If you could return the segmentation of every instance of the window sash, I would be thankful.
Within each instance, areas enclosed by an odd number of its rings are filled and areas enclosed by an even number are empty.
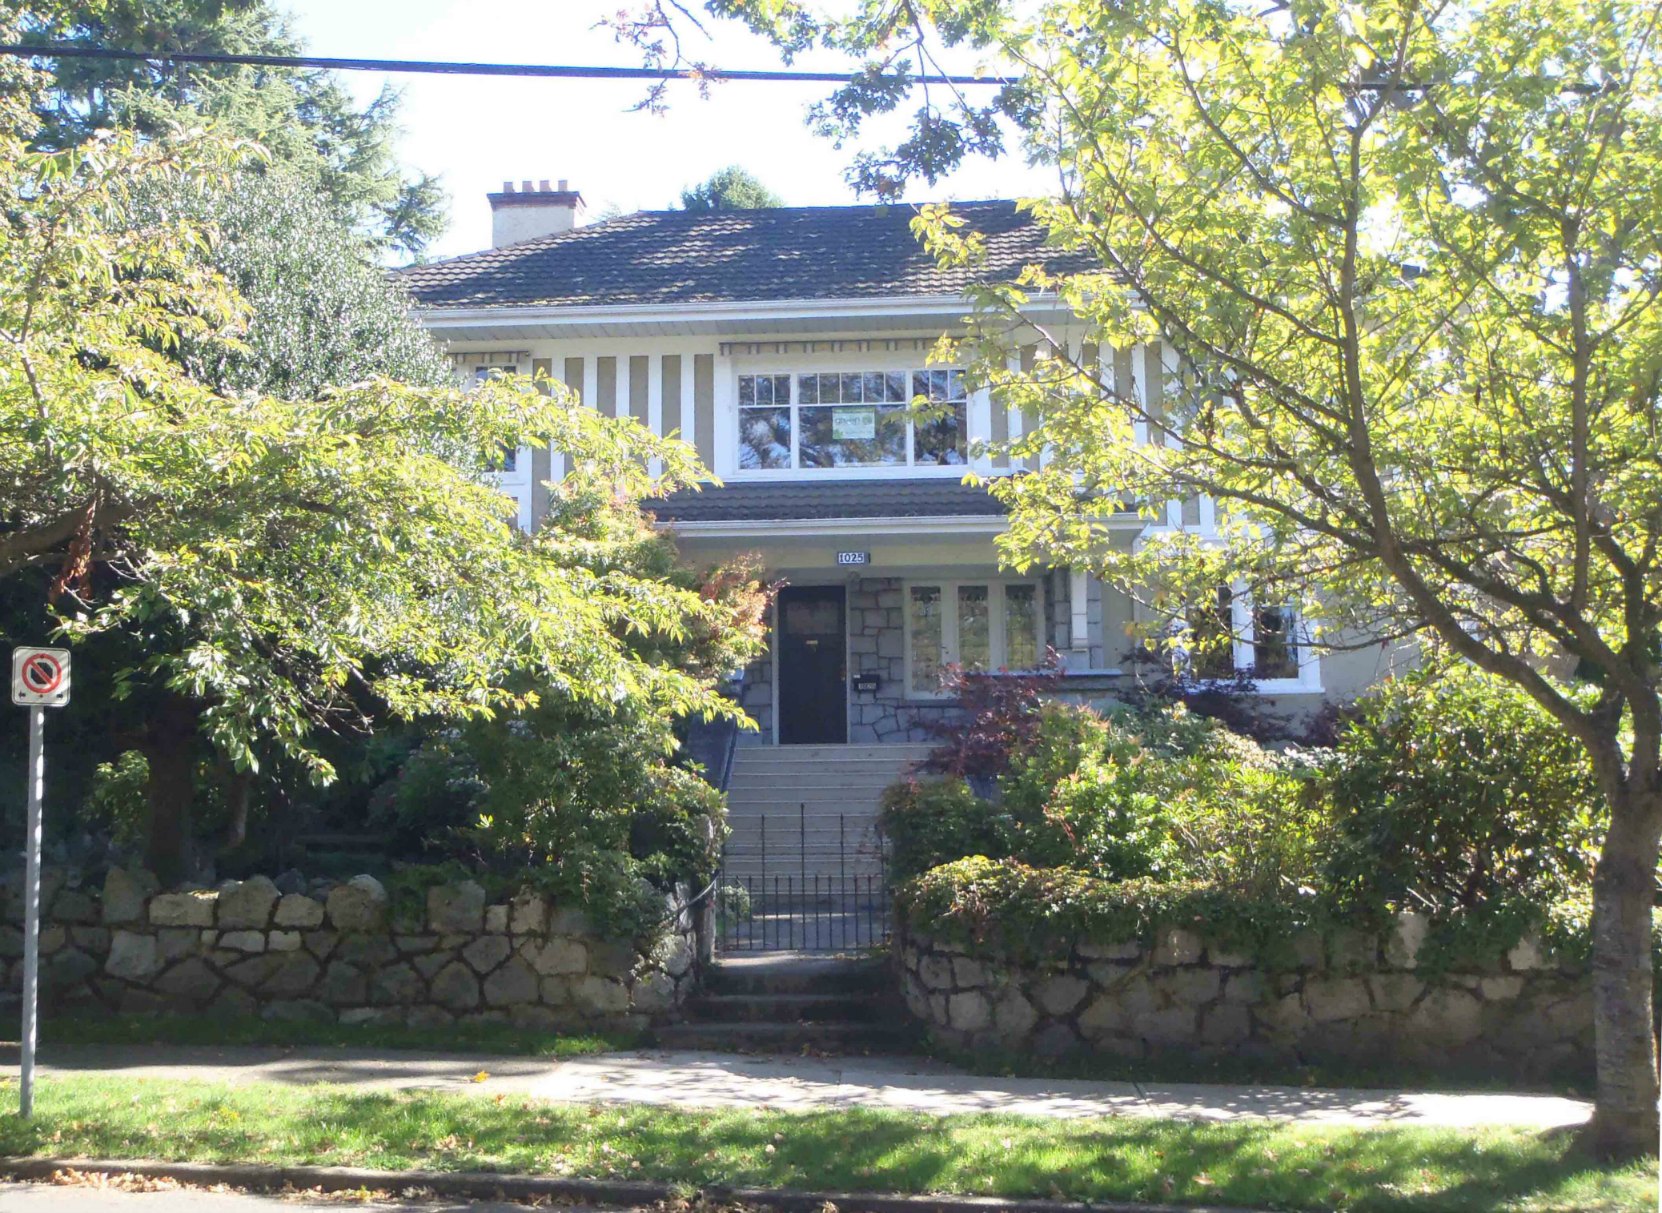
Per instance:
[[[829,470],[968,466],[969,400],[961,369],[902,370],[831,372],[760,372],[737,375],[735,457],[739,471]],[[903,432],[891,417],[920,396],[945,414],[924,419],[906,415]],[[865,418],[845,414],[872,412],[873,437],[834,437],[839,426],[849,435]],[[866,458],[843,458],[851,451]]]
[[[938,634],[938,648],[933,665],[936,672],[948,665],[960,663],[963,657],[962,614],[963,591],[984,591],[989,660],[984,672],[1037,668],[1038,660],[1030,667],[1012,667],[1009,663],[1009,589],[1016,588],[1031,591],[1032,633],[1030,642],[1033,654],[1041,661],[1045,648],[1045,597],[1041,581],[1009,581],[980,578],[959,580],[923,579],[903,583],[904,681],[908,698],[948,698],[937,686],[925,689],[916,684],[919,657],[923,655],[914,617],[914,592],[934,591],[936,612],[931,631]]]

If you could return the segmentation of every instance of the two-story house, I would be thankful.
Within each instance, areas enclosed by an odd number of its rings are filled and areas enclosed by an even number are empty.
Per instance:
[[[760,725],[745,755],[733,789],[735,819],[743,815],[747,780],[764,785],[756,809],[819,793],[822,804],[867,814],[880,786],[928,739],[927,724],[950,706],[939,685],[945,665],[1029,669],[1053,646],[1063,657],[1070,695],[1110,696],[1131,646],[1132,600],[1080,571],[1058,568],[1020,577],[1001,570],[993,542],[1006,520],[986,491],[962,483],[967,467],[995,475],[1013,470],[976,453],[976,443],[1021,435],[1022,417],[967,386],[955,368],[930,365],[928,352],[965,317],[965,273],[940,269],[911,233],[911,206],[851,206],[706,212],[644,212],[583,226],[581,196],[562,182],[490,194],[496,247],[404,272],[423,319],[468,375],[506,368],[560,378],[588,405],[689,441],[721,483],[653,505],[693,564],[754,550],[787,586],[778,597],[770,656],[747,674],[743,704]],[[1375,677],[1382,657],[1367,653],[1319,656],[1301,641],[1299,621],[1277,607],[1252,608],[1224,597],[1235,623],[1237,665],[1254,669],[1259,692],[1290,713],[1350,695]],[[1039,226],[1006,200],[956,206],[988,242],[981,277],[1013,279],[1025,265],[1048,258]],[[562,470],[558,453],[522,451],[502,477],[527,527],[535,525]],[[1110,354],[1121,388],[1160,393],[1170,355],[1157,345]],[[1067,342],[1086,340],[1054,301],[1034,299],[1033,318]],[[1165,524],[1204,528],[1213,520],[1208,501],[1173,506]],[[1148,522],[1128,513],[1116,525],[1115,542],[1133,543]],[[928,423],[912,419],[907,406],[919,394],[943,406]]]

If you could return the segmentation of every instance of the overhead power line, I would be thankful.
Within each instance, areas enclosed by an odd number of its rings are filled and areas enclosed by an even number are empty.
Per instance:
[[[849,83],[851,73],[782,70],[706,69],[659,69],[640,67],[522,64],[353,58],[288,55],[147,51],[68,44],[0,44],[0,54],[25,58],[86,59],[232,66],[236,65],[393,73],[577,79],[648,80],[658,82],[682,79],[696,81]],[[909,77],[916,84],[965,86],[1005,84],[1002,77],[937,74],[926,74]]]

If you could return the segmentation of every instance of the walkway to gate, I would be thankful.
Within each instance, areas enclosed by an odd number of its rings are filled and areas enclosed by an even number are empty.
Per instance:
[[[728,790],[730,829],[717,908],[720,952],[849,951],[880,946],[888,936],[888,899],[884,858],[876,827],[882,792],[930,752],[928,745],[881,745],[873,746],[751,746],[737,749]]]

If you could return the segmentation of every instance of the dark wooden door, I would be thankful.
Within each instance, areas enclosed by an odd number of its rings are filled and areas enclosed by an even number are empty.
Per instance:
[[[847,703],[845,590],[841,587],[787,587],[781,591],[778,603],[779,728],[781,744],[844,744],[847,740]]]

